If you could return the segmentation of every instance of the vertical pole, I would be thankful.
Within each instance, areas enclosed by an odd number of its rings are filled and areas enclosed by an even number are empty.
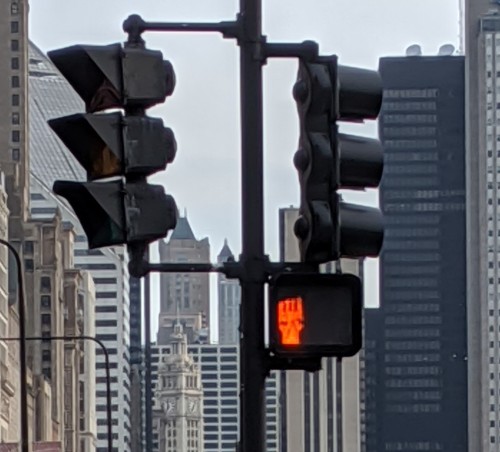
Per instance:
[[[15,253],[17,262],[18,280],[19,308],[19,325],[20,347],[20,373],[21,383],[20,387],[21,405],[21,430],[23,437],[21,442],[22,446],[22,452],[29,452],[31,449],[28,418],[29,418],[28,409],[27,378],[26,347],[26,320],[25,307],[24,284],[21,263],[19,255]]]
[[[151,452],[153,449],[152,412],[152,393],[151,350],[151,315],[150,311],[151,299],[151,277],[149,273],[144,278],[144,310],[145,332],[145,399],[145,419],[146,441],[146,451]],[[149,253],[145,252],[146,259],[149,260]]]
[[[265,452],[265,386],[266,370],[264,343],[264,260],[263,171],[262,63],[261,0],[240,0],[240,65],[241,124],[242,224],[242,249],[241,260],[243,273],[240,278],[241,287],[240,362],[240,404],[241,452]]]
[[[337,452],[343,452],[343,442],[344,444],[343,435],[343,381],[342,362],[342,358],[336,358],[336,370],[335,374],[336,378],[336,383],[337,419]]]
[[[24,286],[22,266],[21,259],[15,247],[5,240],[0,239],[0,244],[6,246],[15,258],[17,269],[17,286],[19,321],[19,335],[20,383],[20,395],[21,449],[22,452],[29,452],[31,448],[29,431],[27,381],[27,366],[26,359],[27,355],[26,348],[26,318]]]

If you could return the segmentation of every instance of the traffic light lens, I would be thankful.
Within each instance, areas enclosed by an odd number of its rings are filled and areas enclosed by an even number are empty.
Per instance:
[[[301,297],[297,297],[295,298],[287,298],[280,300],[277,304],[277,312],[278,326],[280,333],[280,341],[282,345],[301,345],[301,334],[304,328],[305,318],[304,320],[303,301]]]
[[[88,175],[90,180],[114,176],[120,174],[122,170],[122,165],[121,161],[112,151],[108,146],[104,146],[103,148],[99,149],[94,148],[90,150],[90,158],[91,168]]]

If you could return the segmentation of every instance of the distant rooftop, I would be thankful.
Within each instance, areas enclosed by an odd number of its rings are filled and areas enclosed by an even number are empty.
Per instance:
[[[186,216],[178,218],[176,227],[172,233],[170,240],[196,240],[196,239],[191,228]]]
[[[234,257],[234,256],[231,250],[228,245],[227,239],[224,239],[224,244],[217,258],[219,262],[224,262],[228,260],[228,258]]]

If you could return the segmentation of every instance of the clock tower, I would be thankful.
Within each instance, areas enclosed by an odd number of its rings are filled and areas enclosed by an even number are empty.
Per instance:
[[[155,405],[154,412],[156,429],[158,441],[158,452],[203,452],[203,394],[200,370],[198,366],[187,352],[187,336],[183,332],[181,324],[176,324],[171,339],[171,353],[162,357],[158,367],[158,377],[155,395]]]

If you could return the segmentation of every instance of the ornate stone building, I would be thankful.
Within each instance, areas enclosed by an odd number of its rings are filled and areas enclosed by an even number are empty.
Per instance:
[[[200,371],[193,359],[187,352],[187,337],[180,324],[176,324],[171,340],[171,354],[163,356],[162,361],[159,366],[158,376],[154,404],[155,427],[158,437],[158,452],[203,452],[203,394]]]

